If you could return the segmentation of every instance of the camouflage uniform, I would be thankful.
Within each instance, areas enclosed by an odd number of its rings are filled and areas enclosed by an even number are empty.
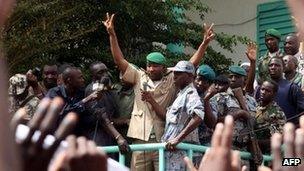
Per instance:
[[[269,139],[272,134],[276,133],[274,132],[283,133],[283,127],[286,122],[286,118],[284,113],[281,108],[277,105],[277,103],[273,101],[274,102],[272,102],[266,106],[262,106],[259,104],[257,108],[257,111],[255,117],[255,127],[257,139],[261,140],[265,139]]]
[[[13,114],[19,109],[23,107],[26,111],[27,115],[25,116],[25,120],[30,120],[33,116],[40,101],[38,98],[33,95],[29,93],[27,97],[24,100],[20,101],[19,101],[12,97],[9,97],[10,106],[9,107],[9,112]],[[29,101],[25,101],[28,99],[29,99]],[[25,104],[22,103],[26,102],[25,103]]]
[[[27,83],[26,76],[21,74],[16,74],[9,79],[9,111],[12,115],[13,114],[20,108],[24,107],[24,110],[25,108],[27,114],[25,120],[30,120],[34,114],[34,112],[35,112],[40,100],[32,94],[29,92]],[[16,96],[23,96],[21,95],[25,93],[27,93],[27,95],[25,98],[21,99],[17,99]]]
[[[211,140],[213,133],[214,130],[209,128],[203,121],[199,126],[198,129],[199,127],[199,139],[201,144],[206,146],[210,146],[211,142]],[[210,101],[210,106],[213,114],[216,115],[216,119],[217,118],[216,107],[216,103],[213,99],[213,101]],[[202,103],[204,102],[204,98],[203,100],[204,95],[202,95],[201,98]]]
[[[269,51],[267,51],[267,53],[263,56],[258,59],[257,63],[256,67],[257,66],[256,70],[257,74],[257,80],[260,86],[265,80],[270,79],[270,77],[268,69],[269,60],[273,57],[275,56],[279,56],[277,57],[284,55],[280,52],[282,51],[280,49],[276,54],[278,55],[270,55]]]
[[[214,96],[210,101],[213,101],[210,103],[216,104],[215,110],[218,115],[218,117],[222,117],[226,116],[230,109],[240,109],[240,105],[238,101],[234,95],[231,88],[228,88],[226,92],[219,93]],[[240,120],[236,120],[233,132],[233,148],[237,150],[247,150],[246,145],[249,139],[248,135],[243,137],[242,142],[238,142],[237,140],[238,136],[240,133],[240,131],[246,127],[246,124]],[[246,94],[245,97],[247,107],[251,114],[255,114],[257,105],[256,100],[252,97]]]
[[[298,85],[301,89],[304,89],[304,84],[303,86],[304,79],[303,75],[298,72],[296,72],[296,74],[293,79],[289,80],[289,81],[294,83]]]

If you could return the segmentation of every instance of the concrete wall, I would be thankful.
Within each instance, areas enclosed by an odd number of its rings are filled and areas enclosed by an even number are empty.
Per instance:
[[[252,40],[256,41],[256,19],[257,5],[261,3],[272,2],[271,0],[201,0],[214,10],[205,16],[205,22],[210,23],[215,23],[214,30],[219,33],[222,32],[229,34],[233,34],[242,36],[246,36]],[[240,45],[234,48],[235,52],[231,53],[220,48],[215,41],[211,45],[217,50],[222,52],[227,57],[232,58],[234,62],[242,61],[243,62],[248,61],[245,54],[246,47],[244,45]],[[187,13],[195,22],[199,23],[203,22],[201,20],[195,11],[191,11]]]

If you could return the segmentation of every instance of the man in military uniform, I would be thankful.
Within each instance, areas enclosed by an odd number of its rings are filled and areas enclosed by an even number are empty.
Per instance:
[[[282,133],[283,133],[283,127],[286,122],[286,118],[284,113],[274,100],[275,97],[278,90],[278,84],[273,81],[264,81],[261,87],[260,94],[260,99],[259,103],[257,107],[257,111],[255,117],[255,130],[260,147],[263,152],[270,153],[270,138],[275,132]]]
[[[24,121],[29,121],[32,117],[39,103],[39,99],[35,96],[29,92],[28,88],[29,88],[27,81],[26,75],[20,74],[16,74],[9,79],[9,100],[10,104],[9,108],[9,112],[13,114],[19,109],[23,107],[26,111],[27,115],[24,119],[26,120]]]
[[[286,55],[290,55],[294,56],[298,60],[298,64],[297,71],[298,72],[302,74],[304,74],[304,56],[302,52],[301,54],[300,47],[300,43],[299,39],[297,35],[293,33],[286,35],[286,37],[284,43],[284,51]]]
[[[298,65],[298,61],[296,57],[291,55],[286,55],[283,57],[284,67],[284,75],[285,79],[298,85],[302,90],[303,92],[304,88],[304,84],[303,86],[304,79],[302,74],[298,72],[297,71]]]
[[[259,58],[257,64],[257,81],[260,86],[265,80],[270,79],[268,69],[268,65],[270,58],[277,56],[277,57],[282,56],[282,53],[280,49],[279,50],[279,45],[281,37],[281,33],[275,29],[268,29],[265,33],[265,44],[268,50],[265,55]]]
[[[235,121],[235,126],[233,134],[233,145],[234,149],[239,150],[247,150],[247,143],[249,139],[248,135],[240,135],[240,133],[243,129],[247,127],[245,121],[249,118],[251,114],[255,114],[257,104],[255,99],[247,94],[243,93],[244,101],[246,102],[246,106],[249,112],[242,109],[240,104],[233,91],[233,89],[239,88],[243,88],[245,84],[244,80],[246,75],[246,71],[242,68],[238,66],[230,66],[229,69],[230,74],[229,75],[230,86],[226,92],[222,92],[215,95],[211,100],[216,106],[216,110],[218,117],[218,121],[221,122],[223,121],[226,115],[232,115]]]
[[[154,143],[159,142],[164,132],[165,121],[165,117],[158,115],[155,111],[151,109],[151,105],[145,101],[143,96],[145,92],[150,92],[157,103],[164,108],[167,108],[174,100],[177,93],[177,88],[174,84],[174,74],[166,69],[166,59],[160,52],[153,52],[147,55],[146,59],[147,63],[146,67],[146,71],[137,69],[126,60],[119,46],[117,37],[114,28],[114,14],[108,15],[106,21],[103,21],[109,35],[111,50],[115,64],[116,64],[123,75],[123,79],[133,85],[135,96],[134,104],[127,136],[133,139],[133,144]],[[131,170],[158,170],[158,152],[149,152],[139,151],[137,152],[133,152],[132,159]],[[196,67],[200,62],[209,43],[215,36],[211,27],[205,30],[205,31],[203,40],[195,54],[190,58],[190,62]]]
[[[213,132],[213,129],[216,123],[217,119],[217,115],[214,108],[215,108],[215,104],[214,103],[210,104],[210,98],[212,98],[217,92],[214,85],[212,85],[216,75],[214,71],[210,66],[206,65],[201,65],[197,70],[194,84],[200,97],[202,102],[204,105],[205,118],[205,122],[202,122],[199,127],[199,139],[201,144],[206,145],[210,145]]]

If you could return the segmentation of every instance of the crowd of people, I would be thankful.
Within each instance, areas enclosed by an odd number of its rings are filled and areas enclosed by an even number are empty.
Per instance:
[[[9,78],[8,97],[8,113],[1,122],[9,122],[5,118],[12,116],[10,128],[4,135],[15,135],[16,149],[13,143],[9,144],[1,143],[0,153],[6,151],[5,146],[11,145],[11,155],[15,160],[15,166],[6,166],[0,162],[0,168],[12,170],[107,170],[107,158],[118,159],[118,154],[105,154],[96,147],[118,145],[120,153],[125,154],[127,163],[131,170],[159,170],[158,151],[130,151],[130,144],[166,143],[165,170],[172,171],[181,170],[241,170],[271,170],[266,167],[259,167],[263,162],[262,154],[273,155],[273,161],[265,164],[275,170],[287,170],[292,168],[282,166],[281,145],[285,145],[284,151],[286,158],[297,157],[303,159],[304,151],[304,113],[304,55],[300,50],[304,24],[300,21],[297,26],[300,31],[283,37],[278,30],[271,28],[265,31],[265,44],[268,51],[262,56],[257,58],[257,46],[251,42],[247,44],[247,49],[244,53],[249,63],[229,66],[227,73],[218,74],[208,65],[200,63],[210,42],[214,39],[213,24],[209,26],[205,25],[201,44],[190,59],[177,62],[174,67],[168,67],[166,57],[160,52],[151,52],[146,57],[146,69],[140,68],[126,60],[120,48],[114,27],[114,14],[107,14],[106,19],[103,23],[108,33],[113,59],[120,72],[118,83],[113,83],[107,67],[101,60],[90,64],[91,82],[86,86],[82,70],[72,64],[58,65],[54,63],[44,65],[41,71],[36,68],[24,73],[18,73]],[[211,147],[205,154],[195,153],[192,161],[185,157],[187,153],[176,148],[181,142]],[[1,1],[0,8],[4,15],[0,16],[0,24],[3,25],[12,1]],[[297,9],[304,3],[291,0],[289,2],[296,17],[302,19],[302,11]],[[249,160],[241,160],[239,151],[249,151],[253,157]],[[5,98],[5,86],[1,86],[0,94]],[[304,164],[300,165],[291,169],[302,171]],[[5,114],[6,104],[2,102],[0,108]],[[284,48],[280,49],[279,44],[283,40]],[[5,68],[5,64],[1,63],[0,69]],[[4,81],[2,76],[1,84],[5,85]]]

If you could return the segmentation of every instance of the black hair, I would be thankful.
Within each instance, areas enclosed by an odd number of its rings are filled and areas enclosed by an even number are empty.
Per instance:
[[[74,65],[70,63],[62,63],[64,64],[60,64],[58,68],[58,74],[62,74],[66,69],[70,67],[74,67]]]
[[[65,82],[66,84],[67,79],[71,77],[72,76],[72,72],[75,71],[81,70],[78,68],[73,66],[69,66],[71,67],[67,67],[62,73],[62,78],[64,83]]]
[[[269,66],[271,60],[276,59],[280,61],[281,61],[282,65],[283,68],[284,66],[284,62],[282,57],[274,56],[275,57],[271,57],[268,63]]]
[[[214,81],[215,84],[225,85],[229,85],[230,83],[229,79],[224,75],[220,75],[216,77]]]
[[[105,65],[106,68],[106,66],[103,62],[99,61],[94,61],[96,62],[91,63],[89,68],[90,68],[91,73],[93,71],[93,67],[96,65],[101,64]]]
[[[277,83],[275,81],[271,80],[267,80],[262,83],[267,82],[271,84],[272,84],[274,93],[276,94],[278,91],[278,87],[279,87]]]

